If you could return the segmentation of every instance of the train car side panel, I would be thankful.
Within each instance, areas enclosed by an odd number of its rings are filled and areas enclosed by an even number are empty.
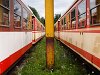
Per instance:
[[[16,61],[32,46],[32,33],[30,32],[0,32],[0,36],[1,34],[0,39],[0,41],[3,43],[0,43],[0,51],[1,49],[0,56],[0,66],[1,64],[0,70],[1,68],[0,75],[2,73],[7,69]]]

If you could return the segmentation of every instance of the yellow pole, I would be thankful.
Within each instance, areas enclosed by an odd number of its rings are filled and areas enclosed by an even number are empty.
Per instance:
[[[54,63],[54,0],[45,0],[45,12],[46,24],[45,22],[46,26],[46,65],[49,70],[53,69]]]

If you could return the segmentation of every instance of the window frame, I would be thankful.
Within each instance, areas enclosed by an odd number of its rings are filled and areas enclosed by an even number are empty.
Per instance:
[[[23,9],[23,12],[24,13],[24,9],[27,13],[27,17],[28,17],[29,17],[29,13],[26,9],[26,8],[23,7],[22,11]],[[27,24],[25,28],[22,29],[28,30],[28,18],[27,19],[27,23]],[[23,18],[22,16],[22,22],[23,24],[23,19],[25,19],[26,20],[24,16]],[[25,15],[23,14],[22,15],[23,16]]]
[[[64,25],[64,30],[66,30],[66,14],[63,19],[64,23],[64,24],[63,27]]]
[[[63,17],[61,20],[61,24],[63,27]]]
[[[67,29],[70,29],[71,25],[71,12],[70,12],[66,15],[68,15],[69,19],[67,22],[68,24],[67,25]],[[69,28],[68,26],[69,24]]]
[[[84,12],[81,14],[80,15],[78,11],[78,28],[85,28],[86,27],[86,23],[85,22],[83,27],[83,24],[81,27],[80,24],[80,20],[79,22],[80,18],[79,17],[85,14],[85,19],[87,23],[87,17],[86,19],[87,15],[86,16],[87,12],[87,9],[86,11],[87,7],[87,6],[86,2],[87,4],[86,0],[82,0],[78,5],[77,7],[83,2],[85,1],[85,6],[86,4],[85,8],[85,12]],[[78,9],[79,9],[79,8],[78,7]]]
[[[95,23],[93,23],[93,19],[92,16],[93,18],[92,14],[92,10],[98,7],[100,7],[100,3],[96,5],[94,6],[96,7],[90,8],[90,27],[95,26],[100,26],[100,23],[93,24]],[[91,7],[91,6],[90,5],[90,7]]]
[[[64,26],[66,23],[66,15],[64,18]]]
[[[71,10],[70,14],[71,12],[70,20],[71,18],[71,23],[70,27],[73,29],[76,29],[76,10],[77,12],[76,7],[75,7]],[[75,9],[75,17],[72,18],[72,13]],[[73,28],[72,21],[74,19],[75,19],[75,24]]]
[[[23,28],[22,27],[22,5],[16,0],[16,1],[21,7],[21,15],[18,14],[14,12],[14,15],[18,15],[16,16],[20,17],[20,26],[18,28],[15,24],[14,27],[14,28],[19,29]],[[13,3],[14,3],[14,2],[13,1]]]
[[[8,8],[2,4],[0,4],[0,6],[2,9],[6,9],[8,11],[8,25],[3,25],[3,24],[0,24],[0,27],[7,27],[8,28],[10,27],[10,0],[9,0],[9,8]],[[2,16],[2,21],[3,21],[3,16]],[[3,14],[2,15],[3,15]]]

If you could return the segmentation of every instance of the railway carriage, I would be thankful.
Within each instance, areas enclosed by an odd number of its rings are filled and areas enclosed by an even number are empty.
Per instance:
[[[32,27],[33,25],[32,32],[32,44],[34,44],[40,40],[45,34],[45,28],[41,22],[37,19],[35,15],[33,15],[32,18]]]
[[[69,47],[83,58],[92,65],[100,71],[100,0],[76,0],[73,4],[60,19],[56,22],[55,27],[55,37],[65,44],[65,45]]]
[[[36,27],[33,23],[32,24],[33,20],[32,14],[33,14],[27,6],[20,0],[0,0],[0,75],[4,73],[6,71],[20,58],[21,58],[22,55],[31,47],[32,47],[32,38],[33,40],[32,35],[33,37],[32,31],[33,29],[32,28]],[[38,37],[36,33],[33,34],[38,38],[42,37],[44,34],[44,29],[45,29],[43,25],[38,21],[37,21],[36,16],[35,18],[34,16],[35,22],[37,22],[37,26],[39,25],[41,27],[37,28],[39,27],[36,28],[41,32],[41,36],[40,34]],[[39,39],[36,41],[35,42],[39,41]],[[35,30],[34,30],[34,31],[38,32]],[[35,36],[34,39],[36,39]]]

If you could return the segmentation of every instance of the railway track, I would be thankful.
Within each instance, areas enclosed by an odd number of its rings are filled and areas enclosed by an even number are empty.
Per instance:
[[[63,45],[63,44],[56,40],[55,41],[55,63],[54,70],[52,70],[50,71],[45,68],[46,64],[45,51],[45,38],[43,39],[34,46],[36,47],[34,47],[26,54],[25,55],[23,58],[24,59],[19,62],[21,63],[16,64],[18,65],[14,67],[7,75],[98,75],[100,74],[96,74],[92,69],[91,70],[89,66],[88,68],[84,62],[82,62],[82,60],[78,57],[77,56],[77,55],[68,48]]]

